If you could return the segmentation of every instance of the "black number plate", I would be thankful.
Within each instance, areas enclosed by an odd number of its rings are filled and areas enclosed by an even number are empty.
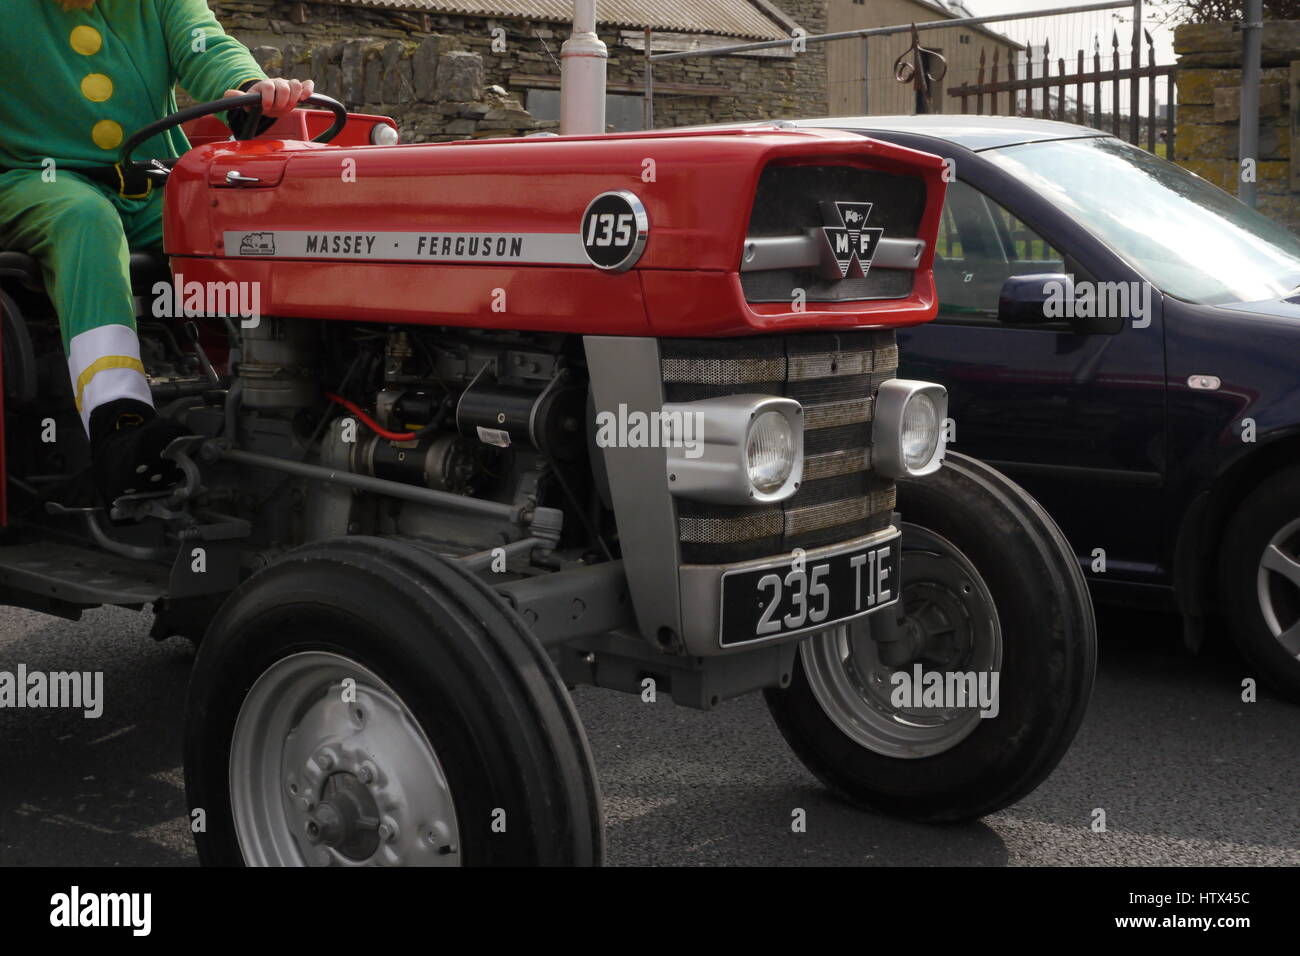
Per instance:
[[[760,569],[726,572],[722,578],[720,642],[725,647],[825,628],[892,604],[898,600],[901,553],[901,535],[889,539],[819,559],[791,560],[783,564]]]

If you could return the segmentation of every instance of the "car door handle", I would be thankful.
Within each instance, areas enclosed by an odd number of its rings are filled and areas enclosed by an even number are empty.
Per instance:
[[[236,170],[232,170],[226,173],[225,180],[226,184],[230,186],[237,186],[241,184],[253,184],[260,183],[262,179],[255,177],[245,176]]]

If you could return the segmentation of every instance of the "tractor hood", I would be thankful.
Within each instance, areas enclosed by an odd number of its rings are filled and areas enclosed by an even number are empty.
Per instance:
[[[838,131],[759,129],[536,138],[380,147],[339,147],[275,140],[214,144],[193,150],[180,160],[168,185],[166,247],[175,271],[198,281],[257,282],[264,314],[606,334],[712,336],[818,328],[895,327],[932,319],[936,305],[931,266],[943,195],[942,162],[936,156]]]

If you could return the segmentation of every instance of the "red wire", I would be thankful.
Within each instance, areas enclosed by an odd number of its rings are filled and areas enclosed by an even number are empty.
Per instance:
[[[409,432],[401,433],[387,430],[382,427],[356,404],[334,393],[324,393],[327,399],[342,406],[354,415],[364,424],[381,437],[393,441],[409,441],[414,440],[418,437],[415,433]]]

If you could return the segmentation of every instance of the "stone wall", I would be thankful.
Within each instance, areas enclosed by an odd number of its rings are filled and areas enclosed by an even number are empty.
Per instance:
[[[558,84],[560,47],[569,32],[564,24],[382,10],[329,3],[286,0],[208,0],[226,29],[250,47],[269,75],[315,79],[319,89],[357,111],[393,116],[407,142],[509,135],[556,129],[557,122],[537,120],[524,109],[528,89],[554,89]],[[825,45],[814,45],[797,55],[695,57],[656,65],[655,127],[791,116],[826,115]],[[640,32],[602,27],[600,33],[610,50],[608,92],[638,95],[644,83],[643,36]],[[810,34],[824,30],[826,0],[782,0],[780,7]]]
[[[1176,147],[1180,164],[1235,195],[1241,170],[1238,154],[1241,74],[1241,35],[1231,23],[1184,24],[1175,31],[1175,51],[1179,55],[1177,80]],[[1255,157],[1259,211],[1300,233],[1300,158],[1295,147],[1300,121],[1300,98],[1294,95],[1300,72],[1300,21],[1270,21],[1264,26],[1260,99],[1259,155]]]

